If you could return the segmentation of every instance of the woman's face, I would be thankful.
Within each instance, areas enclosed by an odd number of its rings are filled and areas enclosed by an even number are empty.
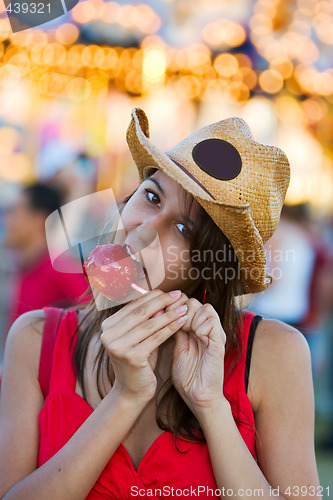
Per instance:
[[[152,288],[158,288],[166,292],[175,289],[180,289],[189,295],[198,285],[198,277],[191,274],[190,252],[189,251],[191,235],[199,208],[198,202],[194,201],[189,214],[184,214],[186,193],[179,184],[161,171],[158,170],[144,181],[126,204],[121,215],[122,231],[120,223],[113,243],[128,245],[131,251],[139,257],[144,266]],[[142,279],[139,283],[144,286]]]

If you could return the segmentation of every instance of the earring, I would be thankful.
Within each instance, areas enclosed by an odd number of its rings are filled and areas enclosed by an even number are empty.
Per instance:
[[[205,287],[203,295],[202,303],[205,304],[207,292],[207,290]]]

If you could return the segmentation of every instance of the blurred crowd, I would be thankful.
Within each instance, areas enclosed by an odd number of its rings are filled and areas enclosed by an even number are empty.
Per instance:
[[[294,205],[284,205],[278,227],[272,238],[266,244],[268,271],[274,279],[268,290],[254,296],[249,307],[265,317],[275,318],[289,324],[302,332],[308,342],[310,348],[315,391],[316,412],[318,416],[330,423],[328,433],[324,435],[322,441],[319,445],[333,451],[333,261],[333,214],[321,216],[307,202]]]
[[[1,186],[6,196],[1,196],[0,211],[0,366],[2,362],[6,336],[10,327],[17,317],[25,312],[49,306],[60,307],[68,307],[90,299],[85,293],[88,286],[83,274],[81,260],[68,247],[68,252],[62,253],[60,266],[55,264],[47,239],[46,228],[46,221],[51,214],[55,214],[59,221],[64,221],[61,207],[67,206],[71,201],[87,196],[96,190],[94,166],[83,153],[57,169],[48,178],[34,181],[25,185],[11,183]],[[76,215],[72,210],[70,214],[72,225],[77,226],[77,232],[82,229],[83,224],[89,224],[87,217],[82,221],[83,214]],[[61,241],[66,237],[65,226],[62,233],[56,233],[56,238]]]
[[[252,296],[247,307],[266,317],[278,319],[299,329],[308,341],[311,350],[317,414],[333,424],[333,216],[321,216],[307,203],[284,206],[278,228],[266,245],[268,272],[273,278],[273,283],[266,291]],[[94,195],[95,183],[75,177],[75,172],[66,169],[46,181],[39,181],[32,184],[18,187],[7,203],[1,205],[0,222],[0,364],[2,360],[5,340],[9,327],[19,315],[27,311],[48,306],[67,307],[90,299],[85,293],[87,285],[82,272],[82,262],[69,252],[62,261],[62,272],[57,271],[51,259],[46,237],[45,222],[50,214],[61,214],[61,208],[74,200],[83,199]],[[70,216],[74,225],[84,225],[85,232],[89,223],[86,216],[79,218],[75,209]],[[326,434],[322,445],[333,451],[333,431]],[[95,208],[89,210],[90,217],[95,211],[98,217],[104,217],[105,210],[97,206],[94,198]],[[96,225],[96,219],[92,218],[90,225]],[[83,155],[78,161],[86,161]]]

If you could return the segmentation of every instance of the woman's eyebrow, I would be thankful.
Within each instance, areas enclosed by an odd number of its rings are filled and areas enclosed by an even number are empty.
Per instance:
[[[148,177],[146,180],[152,181],[160,191],[165,198],[165,192],[162,187],[160,183],[154,178],[152,177]],[[184,215],[182,215],[182,218],[186,224],[187,224],[192,227],[191,228],[192,230],[195,225],[194,221],[189,218],[188,216]]]
[[[185,215],[183,215],[182,218],[185,223],[185,224],[189,225],[191,230],[195,227],[195,223],[189,218]]]
[[[154,178],[152,177],[150,177],[145,180],[147,180],[152,181],[160,191],[164,197],[165,195],[165,193],[159,182]]]

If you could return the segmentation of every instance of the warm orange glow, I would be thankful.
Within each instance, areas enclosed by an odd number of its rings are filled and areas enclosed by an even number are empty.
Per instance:
[[[143,82],[145,88],[162,86],[165,80],[166,64],[166,54],[164,48],[156,46],[152,46],[144,49],[143,62],[142,66]]]
[[[14,128],[7,126],[2,126],[0,129],[0,154],[1,158],[14,152],[20,145],[21,138],[19,132]]]
[[[237,47],[241,45],[245,42],[246,38],[246,33],[244,29],[241,25],[235,23],[231,23],[226,29],[226,32],[227,42],[230,47]]]
[[[328,112],[328,108],[326,103],[322,100],[318,98],[313,97],[307,99],[301,103],[301,105],[310,123],[316,123],[322,120],[326,116]]]
[[[70,45],[74,43],[75,43],[79,36],[79,31],[76,25],[69,23],[64,23],[57,28],[56,33],[56,40],[60,43],[64,45]]]
[[[72,47],[69,50],[67,54],[67,59],[68,63],[72,66],[73,70],[74,73],[82,67],[83,65],[81,57],[83,50],[86,47],[80,44],[77,44]]]
[[[280,122],[285,126],[304,126],[306,122],[303,110],[302,109],[295,98],[288,96],[278,96],[276,100],[275,106]]]
[[[136,10],[132,5],[126,5],[122,6],[117,18],[117,22],[122,26],[127,29],[131,29],[135,27],[136,20],[135,16]]]
[[[202,89],[200,81],[197,77],[193,76],[182,76],[175,84],[176,93],[180,96],[185,99],[195,99],[199,98]]]
[[[243,81],[250,90],[251,90],[256,86],[257,82],[257,76],[255,72],[249,68],[243,67],[244,68],[240,68],[240,73],[241,71]]]
[[[149,5],[137,5],[137,9],[139,16],[138,20],[139,24],[137,27],[145,34],[149,35],[150,34],[156,33],[159,29],[161,25],[161,20],[160,18]]]
[[[40,78],[39,83],[39,87],[42,94],[49,97],[55,97],[63,93],[70,77],[58,73],[52,72],[47,72]]]
[[[333,95],[333,70],[329,71],[330,70],[326,70],[321,73],[318,73],[315,79],[315,83],[316,89],[319,95],[326,96]]]
[[[62,45],[58,43],[49,43],[44,47],[42,57],[42,61],[44,65],[53,66],[61,66],[64,62],[66,58],[66,51]]]
[[[73,79],[67,84],[66,89],[66,94],[68,97],[70,99],[78,102],[86,100],[90,96],[91,90],[90,83],[86,79],[79,77]]]
[[[231,47],[235,47],[240,45],[245,42],[246,36],[245,30],[242,27],[242,26],[227,19],[222,19],[215,21],[208,24],[203,28],[202,34],[203,38],[210,46],[215,47],[226,45]]]
[[[322,72],[318,72],[313,66],[308,67],[303,65],[299,65],[295,71],[295,76],[298,82],[303,89],[307,92],[314,94],[321,95],[329,97],[329,96],[333,95],[333,70],[327,70]]]
[[[96,62],[99,61],[103,62],[104,58],[104,54],[102,49],[96,45],[92,45],[90,46],[86,46],[83,50],[81,54],[81,59],[83,66],[85,66],[91,68],[97,66]]]
[[[94,56],[94,60],[95,66],[103,69],[104,68],[105,56],[105,51],[101,48],[100,48],[95,52]]]
[[[105,70],[109,70],[113,68],[117,65],[118,61],[118,55],[116,50],[112,48],[105,48],[103,52],[104,54],[104,59],[98,62],[98,64],[97,64],[99,68]]]
[[[9,59],[9,62],[14,65],[19,69],[21,76],[25,76],[30,71],[31,67],[30,61],[27,55],[23,53],[18,53]]]
[[[88,83],[90,86],[91,91],[91,95],[100,95],[103,93],[107,94],[106,93],[108,85],[108,80],[107,76],[103,73],[99,71],[93,71],[87,79]]]
[[[142,83],[141,74],[134,70],[132,70],[126,75],[125,80],[125,86],[127,91],[133,94],[140,94],[142,91]]]
[[[208,80],[204,90],[202,96],[203,101],[212,102],[217,102],[227,98],[229,95],[229,88],[227,80]]]
[[[333,22],[331,21],[332,22],[321,23],[318,27],[317,33],[318,37],[322,42],[326,44],[333,45]]]
[[[214,62],[214,67],[218,74],[223,77],[230,77],[234,75],[237,71],[238,69],[238,62],[235,56],[234,56],[230,54],[221,54],[216,57],[216,58]]]
[[[46,45],[46,43],[42,42],[35,45],[35,46],[31,48],[31,53],[30,58],[31,56],[31,62],[36,65],[42,65],[43,63],[43,51]]]
[[[129,68],[127,67],[131,65],[131,52],[128,50],[130,49],[122,49],[124,50],[120,50],[120,52],[118,62],[120,69],[124,69]]]
[[[31,163],[26,155],[22,153],[14,153],[5,157],[1,158],[0,167],[0,180],[6,180],[12,182],[22,183],[32,179],[32,167]]]
[[[14,87],[19,83],[21,76],[19,69],[14,65],[9,63],[7,63],[7,64],[1,67],[0,68],[0,87],[7,89],[13,88]]]
[[[262,37],[263,36],[269,35],[272,31],[273,26],[272,25],[272,21],[270,17],[266,14],[260,13],[261,14],[256,14],[251,18],[249,22],[249,26],[254,36],[258,37],[258,36]]]
[[[278,72],[274,70],[267,70],[263,72],[262,72],[260,76],[259,77],[259,83],[262,89],[266,92],[272,94],[278,93],[282,88],[283,86],[283,81],[282,77],[279,72]]]
[[[188,48],[187,53],[187,60],[185,64],[192,73],[197,76],[201,76],[205,74],[211,67],[211,54],[209,48],[201,44],[195,44]]]
[[[237,53],[239,54],[235,54],[235,58],[237,59],[239,67],[243,67],[252,68],[252,62],[250,57],[245,54],[241,53]]]
[[[249,92],[249,88],[244,83],[240,82],[232,82],[231,81],[229,90],[230,94],[230,97],[236,101],[241,101],[239,102],[247,101],[249,98],[250,93]]]
[[[20,53],[20,51],[19,47],[13,46],[8,46],[4,54],[3,61],[5,63],[9,62],[10,59],[16,55]]]
[[[143,52],[140,48],[138,51],[137,49],[133,55],[132,62],[132,64],[135,69],[139,69],[141,70],[143,58]]]
[[[311,37],[311,26],[306,22],[299,19],[290,23],[289,28],[290,31],[300,34],[306,37]]]
[[[183,69],[187,67],[187,52],[183,49],[179,49],[181,50],[169,50],[169,70],[176,72]]]
[[[271,69],[273,69],[279,72],[283,78],[284,79],[286,79],[290,77],[293,71],[293,65],[290,59],[286,57],[280,57],[282,56],[274,58],[275,59],[271,60],[270,65]]]
[[[104,3],[103,7],[99,10],[99,17],[102,21],[110,23],[113,23],[117,21],[118,17],[120,14],[120,10],[121,8],[119,4],[115,2],[107,2],[109,3]]]
[[[98,10],[91,1],[85,0],[80,2],[71,10],[71,15],[74,21],[80,24],[88,23],[95,19],[98,15]]]
[[[286,43],[283,43],[283,41],[273,40],[268,43],[267,39],[266,42],[261,50],[261,54],[269,61],[271,61],[279,57],[288,58],[289,52],[289,48]]]
[[[317,71],[312,67],[308,67],[304,65],[298,65],[295,69],[295,78],[298,83],[302,89],[310,92],[314,92],[315,90],[315,79],[317,75]]]
[[[11,27],[9,21],[9,20],[7,17],[3,19],[0,19],[0,41],[3,41],[9,38],[9,37],[12,33]]]

